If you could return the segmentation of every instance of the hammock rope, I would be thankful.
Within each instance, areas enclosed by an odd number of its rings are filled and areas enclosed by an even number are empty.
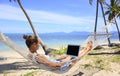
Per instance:
[[[30,60],[30,59],[28,59],[27,55],[29,51],[27,49],[22,48],[13,42],[11,39],[8,38],[7,36],[5,36],[3,33],[0,32],[0,41],[2,42],[11,48],[14,49],[16,52],[19,53],[20,55],[23,56],[25,59]],[[93,36],[90,36],[88,37],[87,41],[92,41],[94,45],[93,45],[93,49],[95,46],[99,44],[96,44],[95,40],[93,39]],[[42,69],[45,69],[45,70],[51,69],[51,68],[48,68],[48,66],[45,65],[44,66],[43,65],[41,66],[40,64],[39,67],[42,67]],[[61,70],[58,71],[62,71],[62,70],[65,71],[65,69],[70,70],[68,69],[68,65],[64,65],[67,66],[67,68],[66,67],[61,68]],[[101,39],[99,38],[100,40],[106,40],[108,38],[108,36],[104,36],[104,39]],[[69,61],[68,63],[70,63]],[[101,36],[100,36],[101,37]],[[109,37],[110,37],[110,36]],[[91,37],[92,37],[92,38]],[[102,37],[103,38],[103,37]],[[86,53],[87,54],[87,53]],[[33,61],[32,62],[33,62]],[[36,63],[35,63],[36,64]],[[73,66],[72,67],[73,67]]]
[[[75,65],[70,68],[69,65],[72,63],[70,62],[69,62],[64,65],[60,68],[58,69],[59,68],[55,68],[49,67],[43,64],[35,64],[37,63],[29,59],[27,55],[29,52],[27,49],[22,48],[15,43],[10,39],[2,33],[0,31],[0,41],[2,42],[14,50],[26,59],[31,62],[35,65],[36,65],[40,68],[44,70],[48,70],[53,72],[62,74],[62,73],[67,74],[71,73],[70,74],[74,72],[74,70],[78,68],[78,67],[75,66],[78,65],[80,61],[81,60],[77,61],[76,65],[74,64]],[[92,49],[96,47],[96,46],[100,44],[100,42],[97,42],[101,40],[103,42],[108,38],[112,35],[111,34],[107,35],[107,34],[101,36],[99,33],[99,35],[95,34],[97,35],[96,38],[98,40],[94,40],[94,35],[92,36],[93,35],[88,36],[88,37],[86,41],[92,41],[93,43],[93,48]],[[84,56],[81,57],[83,57],[89,53],[88,51]]]
[[[111,36],[113,35],[111,34],[106,34],[105,31],[102,30],[104,30],[112,25],[110,22],[108,25],[104,26],[104,28],[100,29],[100,31],[96,33],[98,34],[90,34],[86,40],[85,43],[86,41],[85,45],[86,43],[87,44],[88,41],[92,41],[93,43],[93,48],[91,49],[95,49],[94,48],[102,43],[104,43],[106,39],[110,37]],[[15,43],[1,32],[0,33],[0,41],[2,42],[14,50],[26,59],[30,61],[30,59],[28,59],[27,55],[29,51],[27,50],[29,49],[26,49],[22,48]],[[42,69],[49,70],[54,69],[43,64],[39,64],[38,66]],[[56,71],[59,72],[62,70],[66,71],[65,70],[65,69],[69,70],[71,70],[65,67],[63,67],[60,71],[60,69]],[[85,44],[84,43],[83,42],[82,46]],[[71,69],[74,67],[73,65]],[[86,56],[88,53],[87,51]],[[64,65],[67,66],[69,65]],[[32,60],[31,62],[33,62]],[[70,63],[69,61],[68,63]],[[34,64],[36,64],[35,62]]]
[[[106,28],[110,28],[112,25],[112,23],[109,23],[109,24],[105,26],[98,30],[96,34],[89,34],[87,39],[86,40],[83,44],[83,46],[84,48],[86,43],[87,45],[87,42],[91,40],[93,43],[93,49],[98,46],[107,42],[106,40],[112,36],[114,34],[112,33],[106,33]]]

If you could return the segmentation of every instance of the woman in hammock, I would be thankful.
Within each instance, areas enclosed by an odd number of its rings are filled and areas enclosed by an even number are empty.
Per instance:
[[[38,61],[39,64],[43,64],[47,65],[51,67],[57,67],[55,68],[60,67],[63,65],[67,62],[71,60],[72,57],[70,56],[64,56],[60,58],[59,58],[56,60],[53,59],[48,56],[49,55],[41,54],[37,53],[37,51],[39,48],[40,44],[38,43],[40,43],[37,37],[35,36],[33,36],[29,35],[31,36],[24,35],[23,37],[26,41],[25,42],[27,46],[29,49],[30,53],[28,55],[30,59],[33,59],[34,56],[37,63]],[[78,57],[79,58],[77,58],[74,60],[73,60],[71,65],[75,63],[75,62],[79,60],[87,53],[92,49],[92,41],[89,41],[87,45],[87,47],[86,47],[82,50],[81,51]]]

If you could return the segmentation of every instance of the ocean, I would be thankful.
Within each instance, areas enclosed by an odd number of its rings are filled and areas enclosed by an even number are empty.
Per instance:
[[[60,47],[67,46],[69,44],[79,45],[85,42],[88,37],[88,34],[89,36],[90,32],[76,32],[66,33],[62,32],[58,32],[56,33],[43,33],[39,34],[40,37],[44,44],[45,44],[50,47]],[[21,47],[26,48],[27,48],[25,44],[25,40],[23,39],[23,35],[25,34],[17,33],[5,33],[6,37],[7,36],[12,40],[18,45]],[[11,50],[11,48],[10,48],[4,44],[0,42],[0,51],[4,51]],[[116,32],[112,37],[111,35],[111,40],[114,41],[116,41],[117,40],[118,42],[118,36]],[[27,33],[27,35],[31,35],[33,34]]]

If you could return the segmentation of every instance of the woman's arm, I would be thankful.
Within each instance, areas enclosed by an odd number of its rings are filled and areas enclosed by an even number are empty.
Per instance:
[[[59,67],[60,67],[64,64],[66,63],[64,62],[60,62],[58,63],[52,62],[49,60],[43,55],[39,55],[41,54],[37,55],[38,58],[36,58],[36,61],[41,64],[44,64],[51,67],[56,67],[54,68]]]

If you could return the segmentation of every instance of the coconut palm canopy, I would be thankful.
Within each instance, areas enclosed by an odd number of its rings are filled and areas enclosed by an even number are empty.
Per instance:
[[[102,3],[106,6],[107,6],[107,12],[106,10],[105,15],[109,14],[108,19],[109,20],[113,19],[115,16],[116,14],[118,18],[119,17],[120,19],[120,0],[109,0],[107,4],[106,0],[98,0],[98,1]],[[94,0],[89,0],[89,2],[92,6],[93,1]],[[108,4],[109,3],[111,4]],[[96,1],[97,1],[97,0],[96,0]]]
[[[117,18],[118,16],[120,19],[120,0],[109,0],[111,1],[110,4],[107,4],[106,2],[107,10],[105,13],[107,15],[108,13],[109,17],[108,15],[108,20],[109,20],[113,19],[117,14]]]
[[[15,0],[9,0],[10,2],[13,1],[17,1]]]

